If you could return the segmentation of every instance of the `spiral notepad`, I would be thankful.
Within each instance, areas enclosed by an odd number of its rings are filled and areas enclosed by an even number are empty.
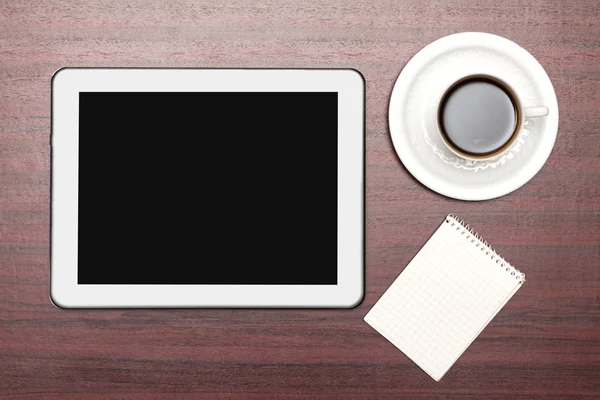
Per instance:
[[[364,318],[366,322],[404,353],[435,380],[439,381],[442,377],[525,281],[525,276],[494,251],[483,239],[461,220],[450,214],[442,224]]]

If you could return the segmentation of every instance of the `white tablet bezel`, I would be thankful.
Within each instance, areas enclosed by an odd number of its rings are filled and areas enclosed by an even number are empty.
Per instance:
[[[51,261],[51,279],[50,298],[57,306],[66,308],[115,307],[354,307],[363,299],[364,288],[364,79],[357,70],[313,69],[110,69],[65,68],[56,72],[52,79],[52,114]],[[78,181],[78,132],[79,92],[103,92],[241,92],[338,92],[338,285],[79,285],[77,281]],[[103,245],[110,252],[110,236]]]

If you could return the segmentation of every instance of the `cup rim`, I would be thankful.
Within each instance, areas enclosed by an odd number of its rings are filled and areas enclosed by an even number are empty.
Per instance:
[[[480,73],[482,74],[469,74],[451,83],[444,91],[437,103],[436,120],[438,133],[446,147],[456,155],[466,159],[478,161],[492,159],[505,153],[517,140],[521,133],[524,119],[524,111],[521,103],[514,89],[502,79],[492,75]],[[467,81],[477,79],[491,82],[502,89],[507,94],[513,105],[517,115],[515,127],[510,139],[499,148],[491,152],[480,154],[473,154],[462,151],[447,138],[442,127],[441,117],[443,106],[449,95],[458,86],[463,84]]]

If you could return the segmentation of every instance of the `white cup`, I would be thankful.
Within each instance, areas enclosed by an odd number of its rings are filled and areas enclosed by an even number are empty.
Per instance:
[[[450,84],[443,93],[439,100],[437,108],[437,128],[442,140],[451,152],[460,157],[470,160],[485,160],[497,157],[507,152],[522,134],[526,119],[544,117],[549,114],[549,110],[547,106],[540,105],[532,106],[524,106],[513,88],[501,79],[494,76],[481,74],[479,75],[468,75]],[[453,143],[448,133],[444,127],[443,118],[443,113],[446,107],[448,99],[455,93],[456,89],[472,82],[485,82],[490,83],[501,89],[510,100],[514,109],[515,114],[514,121],[514,129],[509,139],[504,142],[501,146],[489,151],[483,152],[478,152],[466,150]],[[459,119],[467,131],[469,126],[476,124],[468,119],[471,117],[480,124],[485,115],[469,115],[468,111],[463,113],[462,109]],[[482,132],[480,137],[484,138],[489,132]],[[468,137],[476,142],[478,138],[472,137]],[[479,112],[475,109],[474,113]]]

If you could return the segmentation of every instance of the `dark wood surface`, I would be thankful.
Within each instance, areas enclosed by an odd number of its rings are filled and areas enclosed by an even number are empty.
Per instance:
[[[0,398],[19,399],[465,399],[600,399],[600,4],[597,0],[421,1],[304,1],[289,0],[171,1],[125,0],[88,2],[80,1],[0,1]],[[59,310],[49,302],[50,78],[62,66],[219,67],[353,67],[365,75],[367,98],[366,235],[366,296],[363,304],[351,310]],[[422,47],[441,36],[462,31],[484,31],[505,36],[529,50],[545,68],[554,84],[560,108],[560,128],[557,143],[546,165],[534,179],[518,191],[497,200],[473,203],[450,200],[427,190],[408,174],[393,151],[387,125],[387,104],[393,84],[404,64]],[[489,325],[443,379],[437,384],[361,319],[450,211],[467,220],[528,276],[527,283]]]

